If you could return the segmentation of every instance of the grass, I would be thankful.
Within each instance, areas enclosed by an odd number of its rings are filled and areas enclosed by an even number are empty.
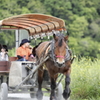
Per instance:
[[[71,83],[70,85],[72,93],[71,94],[71,100],[100,100],[100,60],[96,59],[93,61],[91,61],[91,59],[82,58],[79,62],[77,58],[72,65],[71,79]]]

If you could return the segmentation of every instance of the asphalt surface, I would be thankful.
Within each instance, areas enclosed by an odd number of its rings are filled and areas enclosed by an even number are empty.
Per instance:
[[[31,98],[29,93],[8,93],[8,99],[6,100],[38,100],[35,98]],[[41,100],[49,100],[49,97],[43,96],[43,99]],[[0,83],[0,97],[1,95],[1,81]]]
[[[30,97],[30,94],[26,93],[28,94],[22,93],[19,94],[15,93],[13,94],[9,93],[8,95],[8,99],[6,100],[37,100],[35,97],[34,99]],[[45,97],[44,95],[43,100],[49,100],[49,97]]]

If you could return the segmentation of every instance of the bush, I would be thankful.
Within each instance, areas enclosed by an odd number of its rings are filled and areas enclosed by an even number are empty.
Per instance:
[[[15,51],[16,53],[15,48],[11,48],[13,49],[9,49],[8,53],[9,57],[11,57],[15,56]]]

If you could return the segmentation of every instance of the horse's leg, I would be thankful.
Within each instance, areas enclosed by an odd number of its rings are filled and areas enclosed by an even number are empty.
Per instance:
[[[36,94],[36,96],[38,100],[42,100],[43,98],[42,86],[43,76],[43,67],[40,67],[40,69],[38,69],[38,90]]]
[[[51,77],[51,91],[50,100],[57,100],[56,97],[55,93],[56,85],[56,79],[58,75],[54,76],[56,77]]]
[[[64,96],[65,100],[69,100],[68,99],[70,95],[71,91],[69,87],[70,81],[70,72],[69,74],[70,70],[70,68],[67,74],[66,73],[65,82],[65,88],[63,94],[63,98]]]

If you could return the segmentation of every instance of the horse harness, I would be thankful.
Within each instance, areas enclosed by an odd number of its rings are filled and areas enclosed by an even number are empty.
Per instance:
[[[48,47],[49,49],[47,55],[48,57],[49,55],[49,59],[53,61],[56,66],[57,66],[56,58],[58,57],[62,57],[64,56],[57,56],[54,54],[54,50],[55,48],[54,43],[55,43],[53,39],[51,42],[50,40],[50,42],[46,47],[43,53],[41,54],[44,55]],[[64,58],[66,63],[68,61],[71,60],[71,55],[72,55],[71,51],[67,45],[66,50],[66,56]]]

